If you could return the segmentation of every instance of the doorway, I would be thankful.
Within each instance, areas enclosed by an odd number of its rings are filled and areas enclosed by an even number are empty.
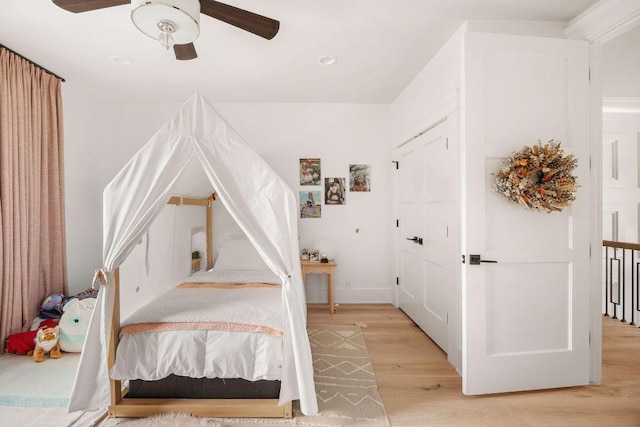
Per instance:
[[[602,151],[603,217],[603,239],[634,243],[640,242],[639,225],[640,214],[638,207],[640,200],[638,196],[640,162],[638,146],[638,136],[640,132],[640,80],[637,75],[640,68],[640,27],[636,27],[606,43],[602,47],[603,142]]]

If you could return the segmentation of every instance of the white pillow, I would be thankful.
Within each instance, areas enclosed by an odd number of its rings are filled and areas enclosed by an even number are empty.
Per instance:
[[[268,270],[268,268],[252,244],[248,239],[231,239],[224,241],[218,251],[218,256],[214,266],[214,270]]]

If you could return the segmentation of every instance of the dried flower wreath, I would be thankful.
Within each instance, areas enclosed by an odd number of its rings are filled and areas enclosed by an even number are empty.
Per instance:
[[[576,179],[573,172],[577,165],[577,159],[571,154],[565,155],[560,146],[560,141],[551,140],[546,144],[542,145],[540,141],[532,147],[526,146],[505,160],[501,168],[496,174],[495,191],[501,193],[508,199],[528,209],[535,209],[548,212],[559,211],[568,206],[575,198],[574,194],[577,188]]]

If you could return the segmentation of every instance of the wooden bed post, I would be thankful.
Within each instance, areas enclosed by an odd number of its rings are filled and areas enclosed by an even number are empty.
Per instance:
[[[207,271],[213,267],[212,246],[212,230],[213,226],[212,221],[212,199],[200,199],[176,196],[172,196],[166,204],[199,206],[206,206],[206,234],[207,256]]]
[[[284,404],[284,413],[283,418],[287,419],[291,419],[293,417],[292,402],[293,401],[289,401]]]
[[[111,321],[111,330],[109,339],[108,358],[108,369],[111,370],[115,362],[116,349],[119,341],[120,321],[119,281],[119,268],[114,271],[114,282],[112,286],[114,294],[114,302],[113,313]],[[116,410],[116,406],[122,399],[122,386],[121,381],[110,379],[111,403],[109,410],[109,416],[113,417],[117,416]]]

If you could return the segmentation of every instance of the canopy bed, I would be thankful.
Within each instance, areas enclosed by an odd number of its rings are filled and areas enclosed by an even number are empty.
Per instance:
[[[291,417],[291,401],[299,399],[301,411],[307,415],[315,415],[317,411],[311,352],[306,329],[306,304],[298,253],[297,218],[297,201],[292,191],[281,179],[230,127],[201,95],[195,94],[152,138],[116,176],[104,191],[104,266],[96,274],[102,281],[95,310],[89,327],[68,411],[108,408],[110,417],[135,417],[170,412],[187,412],[199,416],[250,417]],[[275,361],[266,363],[276,370],[252,368],[252,374],[238,374],[232,369],[231,377],[249,377],[245,381],[260,383],[260,392],[237,392],[234,384],[233,398],[211,398],[211,393],[164,398],[164,387],[151,391],[145,385],[134,382],[131,391],[122,391],[121,379],[139,377],[140,372],[118,361],[119,352],[138,358],[136,350],[147,345],[131,342],[127,329],[130,325],[120,328],[119,303],[119,266],[149,227],[153,219],[178,187],[181,176],[195,164],[202,168],[209,183],[244,233],[265,267],[266,278],[259,278],[258,283],[267,283],[247,288],[229,272],[213,277],[196,274],[190,282],[170,291],[165,304],[183,298],[191,309],[204,301],[218,302],[218,310],[207,310],[206,304],[200,304],[200,312],[234,312],[230,307],[246,307],[234,310],[245,314],[257,312],[255,299],[273,301],[257,323],[266,323],[250,331],[252,341],[258,335],[269,343],[253,345],[270,349],[263,352],[276,354]],[[188,376],[201,379],[219,376],[216,368],[205,362],[205,369],[191,375],[179,371],[177,382]],[[225,318],[201,318],[195,307],[189,319],[172,318],[172,321],[193,320],[197,323],[233,324]],[[210,200],[172,198],[173,203],[202,203],[207,209],[207,227],[211,226]],[[140,315],[143,324],[155,323],[153,307],[146,307],[146,312]],[[166,371],[161,374],[154,373],[149,377],[151,381],[169,378]],[[115,351],[121,334],[127,344]],[[220,389],[219,384],[207,384],[203,389]],[[212,265],[210,247],[207,253],[208,270]],[[170,309],[158,309],[161,314],[171,317]],[[248,318],[238,322],[250,325]],[[245,281],[256,282],[254,276]],[[208,246],[211,234],[208,230]]]

